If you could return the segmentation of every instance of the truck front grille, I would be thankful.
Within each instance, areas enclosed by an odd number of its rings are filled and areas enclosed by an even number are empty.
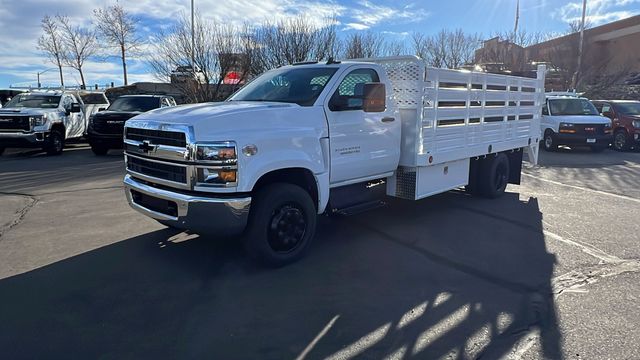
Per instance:
[[[9,132],[25,131],[29,131],[30,127],[29,118],[25,116],[6,116],[0,115],[0,131]]]
[[[130,156],[127,156],[127,169],[132,172],[151,177],[159,179],[183,184],[187,184],[187,168],[184,166],[174,165],[152,161]]]
[[[604,135],[604,125],[602,124],[575,124],[576,134],[589,135]]]
[[[181,132],[170,131],[150,129],[132,128],[126,128],[126,139],[142,142],[146,140],[156,145],[164,145],[178,147],[186,147],[187,143],[185,133]]]

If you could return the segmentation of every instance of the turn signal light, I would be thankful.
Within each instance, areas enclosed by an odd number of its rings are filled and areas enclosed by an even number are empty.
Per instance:
[[[559,132],[562,133],[569,133],[571,134],[576,133],[576,130],[570,129],[560,129]]]

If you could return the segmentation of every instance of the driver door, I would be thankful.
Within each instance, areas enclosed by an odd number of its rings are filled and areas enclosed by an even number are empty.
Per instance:
[[[380,82],[380,77],[374,68],[362,67],[349,71],[342,79],[325,106],[329,126],[330,150],[331,163],[330,180],[331,184],[345,182],[389,173],[397,168],[400,155],[400,118],[396,114],[391,98],[388,96],[390,89],[386,89],[386,109],[381,112],[363,112],[363,88],[365,83]]]

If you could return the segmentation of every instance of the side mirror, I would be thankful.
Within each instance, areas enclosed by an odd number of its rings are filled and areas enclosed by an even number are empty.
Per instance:
[[[386,97],[385,84],[381,83],[365,83],[363,90],[363,112],[381,112],[385,111],[386,107]]]
[[[72,103],[69,112],[72,113],[77,113],[81,112],[81,109],[80,104],[76,103]]]

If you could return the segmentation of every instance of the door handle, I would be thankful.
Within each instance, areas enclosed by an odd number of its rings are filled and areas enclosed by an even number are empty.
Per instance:
[[[393,117],[385,117],[380,120],[383,122],[391,122],[395,121],[395,118]]]

